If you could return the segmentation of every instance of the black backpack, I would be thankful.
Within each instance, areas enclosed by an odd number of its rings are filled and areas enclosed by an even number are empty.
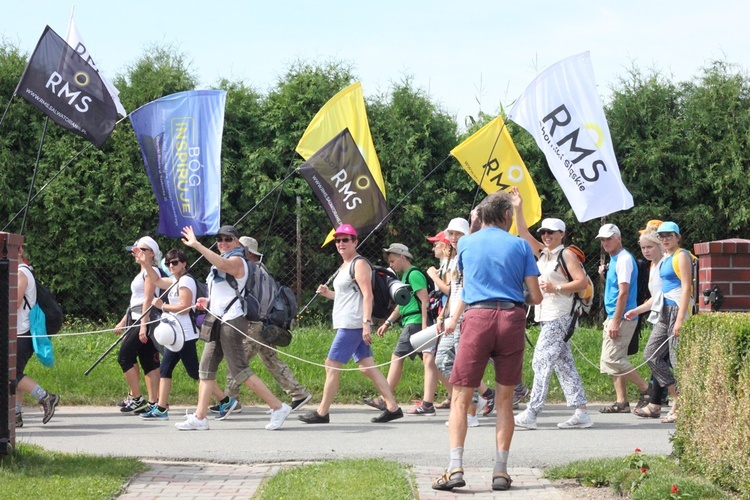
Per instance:
[[[358,259],[364,259],[371,268],[373,299],[372,317],[379,320],[383,320],[389,316],[394,306],[389,290],[389,280],[394,280],[398,281],[398,278],[394,272],[387,268],[380,266],[374,266],[365,257],[357,255],[350,264],[350,276],[354,282],[355,272],[355,264]]]
[[[64,320],[64,315],[61,307],[54,294],[45,286],[36,279],[33,271],[29,266],[23,265],[30,271],[35,282],[37,294],[37,303],[45,315],[45,322],[48,335],[54,335],[60,331]],[[24,295],[24,307],[30,310],[32,307]]]

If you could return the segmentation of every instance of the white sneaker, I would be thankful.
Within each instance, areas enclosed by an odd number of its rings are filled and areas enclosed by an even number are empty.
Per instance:
[[[479,418],[478,419],[479,412],[477,412],[477,415],[471,415],[467,414],[467,427],[477,427],[480,425]]]
[[[478,427],[480,424],[478,416],[473,416],[469,414],[467,414],[467,427]],[[449,425],[449,421],[445,421],[445,426],[448,427]]]
[[[571,418],[564,422],[557,424],[557,427],[563,429],[586,428],[592,427],[593,423],[589,414],[588,413],[580,414],[577,411]]]
[[[268,430],[275,430],[281,427],[293,409],[288,405],[286,403],[282,403],[282,407],[277,410],[273,410],[271,413],[271,422],[264,427]]]
[[[175,427],[180,430],[209,430],[209,424],[207,418],[202,419],[198,419],[195,414],[190,414],[184,422],[179,422],[175,424]]]
[[[529,429],[537,429],[537,422],[535,417],[532,417],[528,410],[524,410],[524,411],[518,414],[514,417],[515,425],[521,427]]]

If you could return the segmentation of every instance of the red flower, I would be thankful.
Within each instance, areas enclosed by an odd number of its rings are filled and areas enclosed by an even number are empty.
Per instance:
[[[642,474],[645,474],[646,473],[648,469],[646,467],[642,467],[640,470]]]
[[[680,493],[680,488],[679,490],[678,486],[673,484],[671,487],[671,494],[675,495]]]
[[[642,450],[639,448],[635,448],[635,453],[641,453]]]

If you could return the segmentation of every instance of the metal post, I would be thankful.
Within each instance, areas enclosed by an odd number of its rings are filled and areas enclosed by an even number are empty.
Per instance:
[[[9,370],[9,346],[10,326],[9,322],[10,310],[9,304],[10,300],[10,263],[8,256],[7,241],[4,240],[2,254],[0,261],[0,367],[0,414],[0,455],[8,455],[12,449],[12,445],[10,441],[10,395],[15,393],[15,387],[11,386]]]
[[[302,294],[302,259],[301,220],[301,198],[298,194],[296,197],[297,210],[296,221],[296,240],[297,244],[296,267],[296,295],[298,302],[301,302]]]

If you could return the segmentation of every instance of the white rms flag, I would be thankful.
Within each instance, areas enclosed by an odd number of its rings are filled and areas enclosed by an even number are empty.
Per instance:
[[[96,70],[115,104],[118,113],[122,116],[127,116],[127,113],[119,98],[119,91],[97,68],[74,22],[72,14],[71,13],[66,42],[71,47],[82,57]]]
[[[508,117],[530,132],[545,155],[550,168],[563,190],[578,220],[583,222],[633,207],[633,198],[622,182],[619,168],[614,152],[608,126],[596,87],[589,53],[585,52],[565,59],[551,66],[536,77],[514,104]]]

